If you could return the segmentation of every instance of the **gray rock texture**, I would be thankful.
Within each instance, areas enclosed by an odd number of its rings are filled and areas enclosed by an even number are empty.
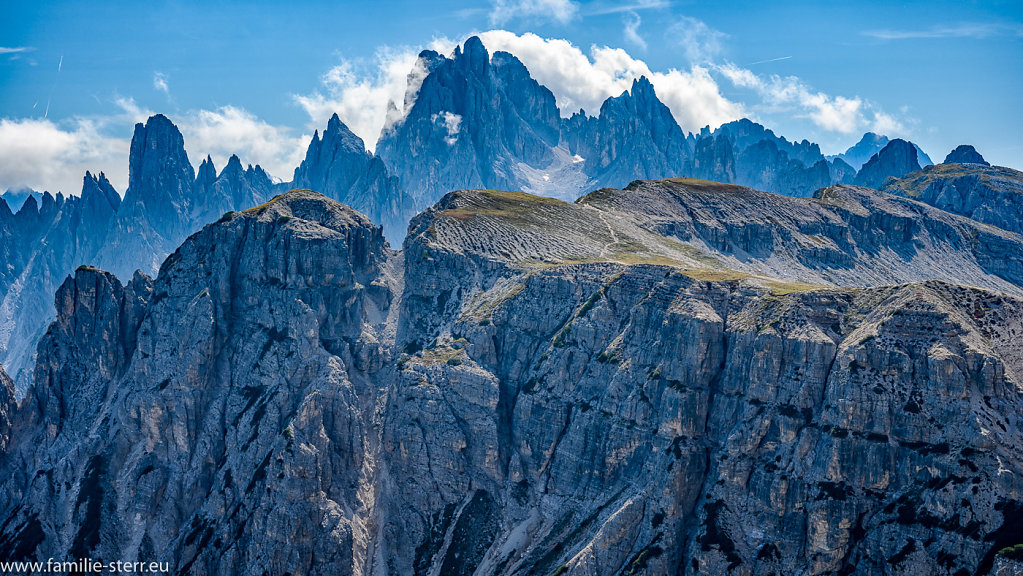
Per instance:
[[[1012,569],[1001,550],[1018,543],[1023,515],[1023,458],[1020,433],[1023,314],[1020,236],[912,201],[857,187],[831,187],[806,200],[710,182],[675,178],[598,191],[572,203],[520,193],[473,190],[452,193],[413,220],[400,254],[387,249],[379,228],[355,211],[311,191],[292,191],[254,209],[227,215],[191,237],[164,262],[155,280],[137,274],[126,286],[108,273],[83,267],[57,291],[57,318],[41,342],[33,390],[14,415],[9,444],[0,459],[0,558],[88,556],[108,560],[160,560],[182,574],[862,574],[956,574]]]
[[[963,164],[945,163],[940,165],[932,165],[889,182],[882,188],[886,192],[912,198],[944,210],[1017,233],[1023,233],[1023,172],[1008,168],[987,166],[976,163]]]

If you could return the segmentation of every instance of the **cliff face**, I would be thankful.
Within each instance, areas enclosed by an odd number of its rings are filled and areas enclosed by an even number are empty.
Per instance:
[[[950,212],[1017,233],[1023,233],[1023,173],[1006,167],[989,166],[975,162],[965,164],[951,163],[930,166],[886,183],[883,191],[912,198]]]
[[[41,344],[35,387],[13,419],[11,441],[0,459],[0,556],[161,560],[189,574],[248,574],[268,570],[305,574],[556,573],[563,574],[766,573],[947,574],[991,566],[1023,520],[1020,438],[1023,312],[1020,238],[920,204],[858,188],[832,188],[811,199],[794,199],[708,182],[675,179],[601,191],[572,204],[520,193],[467,191],[450,194],[412,222],[402,253],[391,252],[367,218],[316,193],[295,190],[245,213],[229,214],[190,238],[164,262],[155,281],[138,274],[126,287],[110,274],[83,268],[57,292],[58,316]]]

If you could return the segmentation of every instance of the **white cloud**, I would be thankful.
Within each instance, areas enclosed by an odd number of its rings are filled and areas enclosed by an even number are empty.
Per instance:
[[[363,139],[368,149],[373,150],[385,122],[392,122],[405,111],[407,86],[410,92],[407,104],[411,104],[426,73],[417,67],[418,50],[407,47],[385,48],[378,50],[372,62],[344,61],[327,72],[322,78],[323,90],[304,95],[293,95],[294,100],[310,115],[310,128],[323,128],[332,114],[337,113],[345,124],[356,134]],[[454,42],[443,38],[434,41],[430,47],[445,53],[454,46]]]
[[[608,97],[617,96],[630,88],[634,79],[644,75],[652,82],[659,97],[669,108],[683,129],[694,132],[706,125],[714,127],[743,116],[744,111],[741,105],[724,97],[706,67],[694,66],[687,70],[672,69],[666,72],[653,72],[643,60],[635,59],[622,49],[592,46],[588,55],[569,41],[561,39],[546,39],[530,33],[519,35],[503,30],[493,30],[479,35],[489,50],[504,50],[515,54],[529,69],[531,76],[553,92],[563,115],[569,115],[581,108],[591,115],[599,113],[600,106]]]
[[[23,53],[24,52],[31,51],[35,48],[29,47],[4,47],[0,46],[0,55],[13,54]]]
[[[85,171],[104,172],[118,191],[123,194],[127,185],[130,143],[134,125],[147,120],[154,113],[129,98],[117,97],[113,100],[118,112],[106,116],[80,117],[58,122],[41,118],[0,119],[0,191],[25,186],[38,190],[62,191],[66,194],[79,194]],[[211,155],[219,169],[223,168],[231,154],[238,154],[243,163],[260,164],[273,176],[289,180],[303,156],[311,135],[292,135],[290,129],[271,125],[241,108],[227,106],[212,110],[197,110],[170,117],[182,132],[190,160],[196,167],[207,154]]]
[[[623,33],[626,40],[636,46],[645,51],[647,48],[647,42],[638,34],[638,29],[641,23],[641,19],[637,13],[630,11],[623,16],[623,22],[624,26]]]
[[[130,140],[104,135],[101,122],[78,117],[59,124],[48,119],[30,118],[15,119],[3,118],[0,122],[0,191],[25,186],[38,190],[61,191],[66,195],[80,193],[84,171],[105,172],[119,191],[123,193],[127,178],[126,163]]]
[[[694,18],[682,16],[666,31],[666,38],[682,48],[684,57],[692,64],[705,64],[711,62],[720,55],[722,48],[721,42],[727,35],[708,26],[703,22]]]
[[[494,0],[492,4],[492,10],[489,17],[491,24],[502,24],[514,19],[551,20],[564,24],[569,23],[578,13],[579,5],[571,0]]]
[[[774,112],[794,110],[797,116],[808,118],[818,127],[828,131],[848,134],[867,129],[889,134],[904,131],[904,126],[895,117],[880,110],[873,104],[858,97],[833,96],[813,89],[794,76],[782,77],[777,75],[761,76],[733,64],[726,64],[715,68],[737,87],[753,89],[761,98],[765,109]]]
[[[161,72],[154,72],[153,81],[153,85],[154,89],[164,92],[165,94],[169,94],[169,88],[167,80],[167,76]]]
[[[211,155],[218,170],[223,169],[232,154],[237,154],[244,164],[259,164],[274,177],[290,181],[294,170],[303,158],[311,136],[307,134],[292,136],[290,129],[269,124],[243,109],[232,106],[225,106],[214,110],[201,110],[187,113],[178,121],[173,118],[182,133],[190,160],[196,167],[207,155]]]

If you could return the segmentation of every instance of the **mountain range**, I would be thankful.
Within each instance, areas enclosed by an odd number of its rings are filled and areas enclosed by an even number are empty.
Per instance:
[[[550,90],[534,81],[518,59],[471,39],[449,56],[423,51],[403,109],[384,129],[373,154],[336,114],[315,134],[291,182],[279,183],[234,155],[219,173],[209,157],[193,168],[180,131],[162,114],[134,127],[124,199],[102,174],[85,173],[80,197],[22,192],[18,209],[0,202],[0,560],[85,558],[166,562],[178,574],[945,574],[1011,573],[1023,569],[1012,547],[1023,543],[1023,344],[1023,172],[988,164],[972,146],[960,146],[936,166],[911,142],[868,134],[842,157],[825,158],[816,143],[790,141],[747,119],[686,134],[644,77],[591,116],[582,111],[563,117]]]

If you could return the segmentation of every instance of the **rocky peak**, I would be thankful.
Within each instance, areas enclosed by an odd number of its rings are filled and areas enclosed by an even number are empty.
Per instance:
[[[152,203],[152,208],[171,207],[189,199],[187,193],[195,179],[195,175],[184,148],[183,138],[177,127],[164,115],[158,114],[149,118],[145,124],[140,123],[136,124],[129,152],[129,182],[125,197],[127,203]]]
[[[384,133],[377,147],[377,152],[411,197],[421,206],[430,205],[451,189],[481,187],[505,189],[523,188],[528,184],[527,171],[545,169],[553,159],[552,149],[558,144],[560,117],[553,94],[530,77],[524,66],[513,55],[498,52],[491,58],[481,41],[475,37],[469,39],[448,58],[427,53],[419,66],[427,71],[424,77],[410,75],[408,93],[416,92],[414,102],[406,105],[404,118]]]
[[[978,164],[986,166],[991,166],[976,149],[971,145],[959,145],[947,155],[943,163],[946,164],[955,163],[966,164],[964,163]]]
[[[94,206],[97,211],[105,211],[112,214],[117,212],[122,200],[102,171],[97,177],[87,171],[83,179],[83,185],[80,197],[83,205],[90,206]]]
[[[210,155],[208,155],[202,162],[196,173],[196,178],[195,185],[198,190],[208,190],[213,184],[217,177],[217,171]]]
[[[356,135],[334,113],[321,137],[314,135],[304,159],[296,170],[291,185],[297,188],[306,188],[314,190],[363,212],[384,226],[387,236],[397,243],[397,239],[403,236],[408,213],[412,210],[412,202],[404,192],[396,178],[390,174],[380,158],[372,155],[364,147],[363,140]],[[248,178],[263,179],[258,174],[266,174],[257,166]]]
[[[571,153],[585,159],[584,170],[591,178],[590,187],[622,186],[635,179],[662,178],[681,174],[690,155],[689,143],[670,111],[658,98],[653,86],[645,76],[633,80],[631,90],[603,101],[598,118],[587,118],[582,110],[562,122],[562,139]]]
[[[920,169],[916,147],[910,142],[900,139],[890,141],[878,152],[871,157],[858,172],[853,182],[857,185],[880,189],[887,178],[892,177],[898,178],[906,174]]]

